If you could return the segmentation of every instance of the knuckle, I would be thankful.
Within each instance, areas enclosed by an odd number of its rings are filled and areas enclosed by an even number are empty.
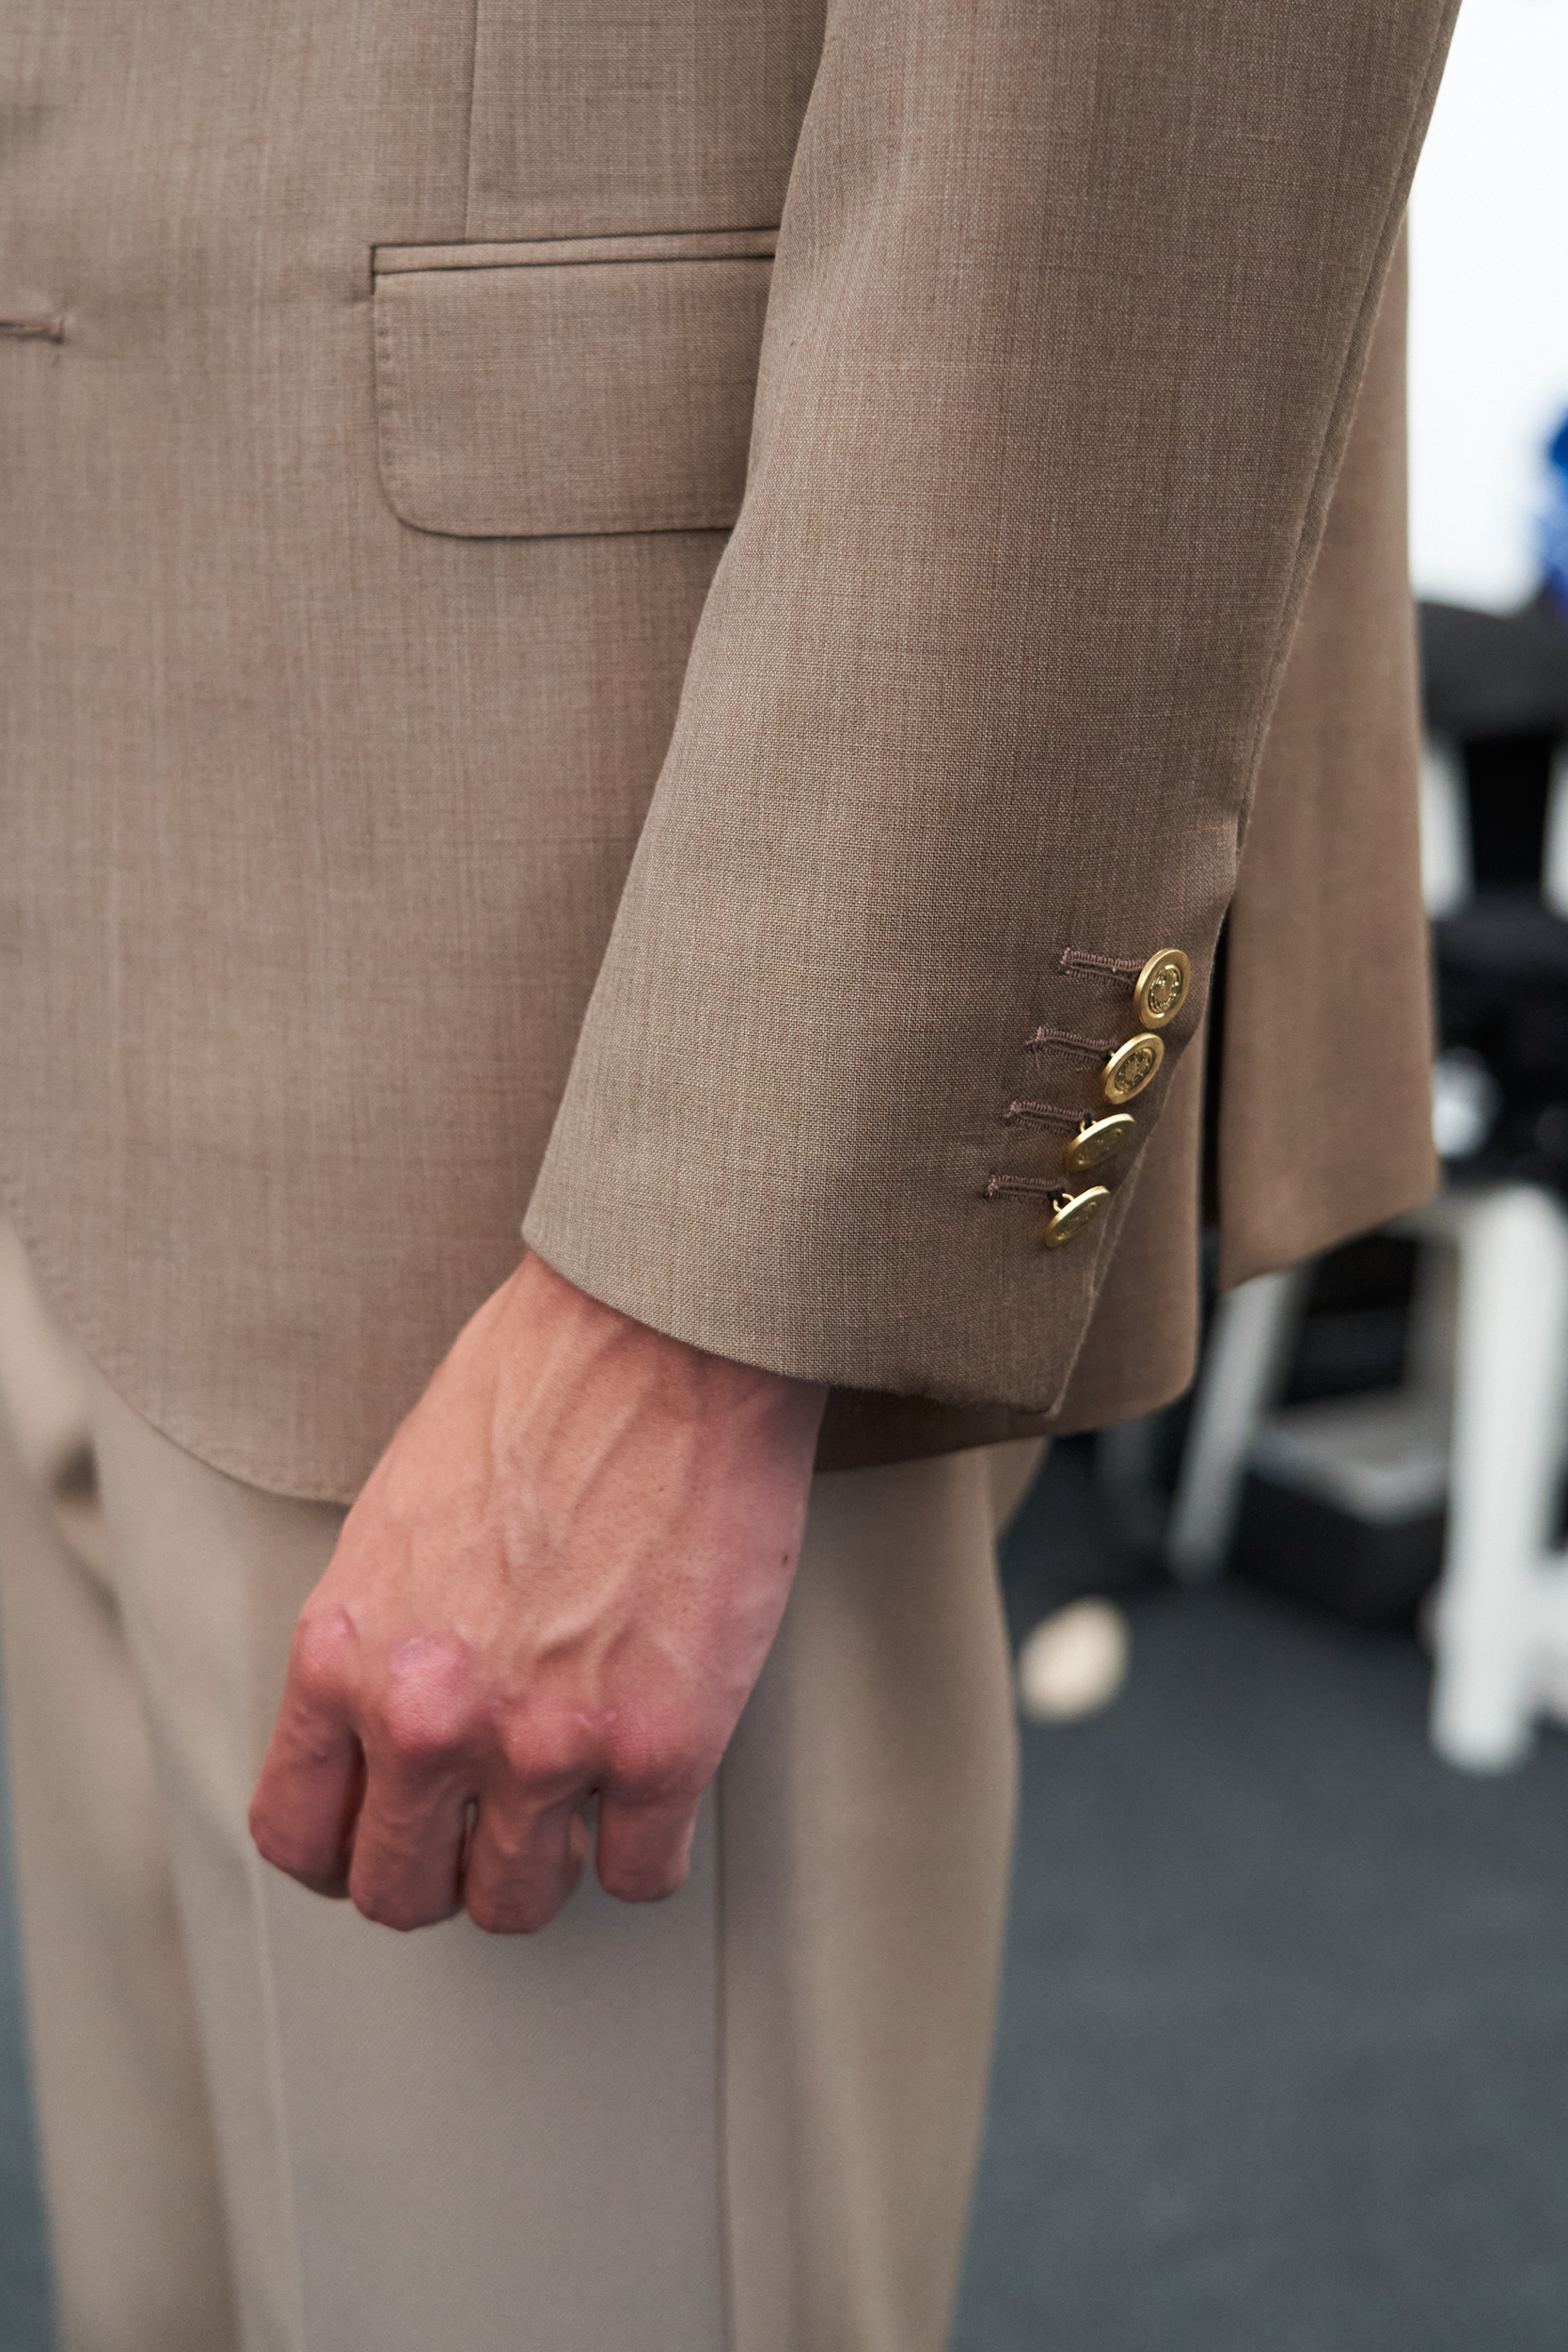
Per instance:
[[[483,1863],[476,1862],[474,1867],[483,1871],[483,1883],[477,1876],[469,1883],[490,1901],[498,1899],[496,1886],[515,1887],[528,1867],[532,1850],[531,1827],[527,1820],[512,1817],[489,1806],[483,1816]]]
[[[649,1757],[627,1770],[616,1772],[610,1783],[617,1801],[631,1811],[660,1810],[677,1802],[689,1787],[688,1774],[678,1758]]]
[[[472,1745],[471,1709],[441,1679],[412,1674],[392,1682],[382,1693],[377,1710],[380,1740],[391,1756],[406,1767],[434,1771],[454,1763],[468,1753]]]
[[[301,1696],[317,1707],[329,1707],[343,1698],[351,1680],[356,1646],[355,1629],[346,1612],[340,1607],[313,1608],[308,1605],[298,1621],[293,1641],[290,1664],[291,1675]]]
[[[379,1731],[383,1763],[388,1763],[402,1772],[421,1779],[445,1772],[458,1764],[465,1753],[465,1744],[456,1726],[436,1724],[395,1708],[384,1710]]]
[[[608,1760],[608,1779],[619,1800],[631,1806],[660,1805],[699,1792],[709,1775],[697,1739],[685,1724],[668,1724],[646,1735],[620,1738],[611,1743]]]

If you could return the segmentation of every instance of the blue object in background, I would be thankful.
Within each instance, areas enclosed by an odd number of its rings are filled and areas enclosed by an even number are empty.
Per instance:
[[[1568,618],[1568,415],[1565,415],[1547,449],[1547,459],[1551,471],[1551,486],[1548,502],[1540,521],[1538,542],[1548,590],[1564,616]]]
[[[8,1788],[4,1740],[0,1737],[0,2346],[7,2352],[54,2352],[55,2334],[44,2215],[40,2185],[24,2020],[24,1994],[10,1849]]]

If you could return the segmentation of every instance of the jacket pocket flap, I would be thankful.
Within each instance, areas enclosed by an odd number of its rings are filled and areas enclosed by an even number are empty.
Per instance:
[[[741,504],[774,232],[749,232],[377,249],[373,255],[376,399],[380,472],[393,511],[422,531],[461,536],[547,536],[729,528]]]

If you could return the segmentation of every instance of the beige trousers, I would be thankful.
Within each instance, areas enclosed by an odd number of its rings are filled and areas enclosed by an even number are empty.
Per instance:
[[[402,1939],[268,1871],[246,1840],[245,1808],[278,1693],[293,1618],[332,1551],[340,1513],[242,1486],[180,1451],[132,1413],[55,1334],[12,1245],[0,1279],[0,1586],[24,1956],[65,2352],[936,2352],[948,2328],[986,2084],[1010,1829],[1014,1743],[991,1533],[1037,1451],[1018,1447],[817,1479],[799,1581],[779,1639],[705,1808],[689,1885],[666,1906],[630,1909],[588,1883],[538,1939],[488,1939],[463,1918]]]

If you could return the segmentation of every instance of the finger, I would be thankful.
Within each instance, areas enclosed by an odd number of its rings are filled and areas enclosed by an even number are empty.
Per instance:
[[[318,1893],[341,1897],[346,1890],[355,1830],[365,1784],[363,1754],[351,1726],[300,1686],[292,1674],[249,1811],[250,1834],[263,1858]]]
[[[660,1901],[678,1890],[687,1877],[701,1795],[687,1791],[650,1801],[632,1803],[607,1790],[600,1795],[595,1868],[600,1882],[608,1893],[628,1902]]]
[[[374,1750],[368,1754],[365,1794],[355,1831],[347,1887],[350,1898],[366,1918],[405,1931],[451,1917],[461,1908],[464,1851],[473,1777],[455,1768],[434,1772]]]
[[[575,1890],[586,1863],[589,1837],[577,1793],[531,1807],[516,1795],[482,1798],[470,1839],[464,1875],[464,1903],[476,1924],[493,1933],[535,1933],[551,1920]]]

